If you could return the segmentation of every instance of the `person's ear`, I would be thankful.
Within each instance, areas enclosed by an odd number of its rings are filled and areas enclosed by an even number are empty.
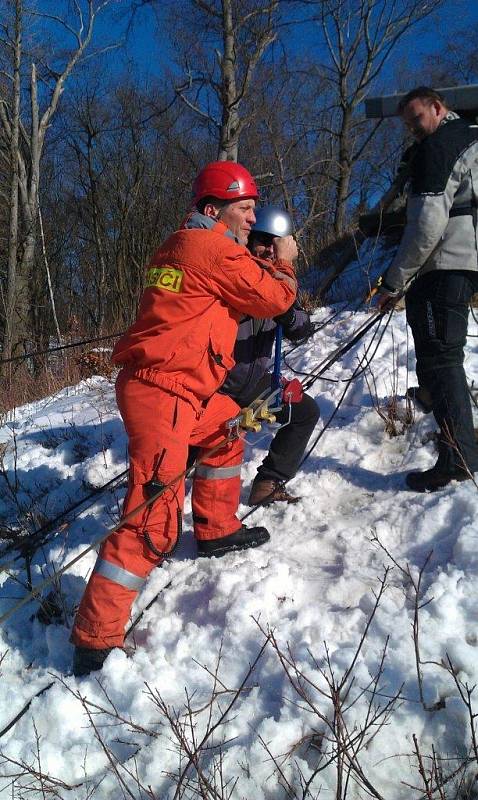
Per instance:
[[[214,218],[218,218],[220,210],[220,206],[216,206],[212,203],[207,203],[205,207],[204,206],[203,214],[206,216]]]

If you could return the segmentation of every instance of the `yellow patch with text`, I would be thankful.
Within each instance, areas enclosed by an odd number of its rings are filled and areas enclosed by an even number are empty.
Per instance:
[[[165,290],[178,293],[181,291],[181,287],[183,276],[183,271],[169,267],[151,267],[147,270],[146,277],[146,288],[150,287],[154,287]]]

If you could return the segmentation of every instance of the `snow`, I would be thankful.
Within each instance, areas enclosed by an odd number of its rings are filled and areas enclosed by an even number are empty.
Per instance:
[[[157,798],[198,797],[197,769],[190,765],[176,785],[187,764],[188,748],[210,732],[197,764],[208,785],[199,796],[278,800],[288,797],[367,797],[372,784],[377,795],[391,800],[424,796],[413,739],[414,734],[428,773],[433,746],[446,776],[456,769],[472,747],[470,716],[447,664],[450,659],[463,694],[478,681],[477,572],[477,530],[478,490],[472,481],[450,485],[435,494],[418,494],[405,490],[404,477],[408,470],[434,464],[433,419],[415,410],[412,425],[398,424],[399,434],[391,439],[374,407],[394,393],[393,361],[398,364],[397,396],[404,414],[406,385],[414,382],[413,367],[403,312],[395,312],[379,343],[369,373],[356,376],[331,424],[289,488],[302,497],[300,504],[256,509],[246,524],[267,525],[272,541],[262,547],[216,559],[197,559],[188,496],[185,509],[185,532],[174,558],[152,573],[133,610],[133,619],[157,596],[127,640],[130,652],[113,651],[101,672],[78,680],[70,674],[72,649],[68,636],[75,610],[96,557],[92,550],[61,575],[61,622],[45,626],[35,616],[37,600],[23,606],[5,620],[0,637],[1,675],[0,732],[44,686],[54,683],[0,739],[0,794],[10,798],[56,796],[63,798]],[[125,469],[126,440],[110,381],[98,376],[17,411],[0,430],[9,482],[18,487],[14,497],[1,476],[0,526],[39,526]],[[118,520],[125,488],[122,484],[97,496],[35,554],[30,569],[35,586],[76,557]],[[344,312],[288,356],[287,364],[308,373],[370,317],[365,313]],[[317,380],[310,393],[317,397],[323,415],[313,439],[334,410],[375,329],[326,374],[337,382]],[[6,614],[26,593],[25,562],[3,544],[0,615]],[[326,757],[334,750],[331,682],[342,702],[342,737],[353,737],[356,755],[348,745],[343,777],[345,782],[350,757],[354,765],[344,794],[339,795],[337,762]],[[266,451],[271,433],[248,434],[240,516],[247,514],[247,490]],[[418,634],[423,698],[421,703],[412,632],[419,580]],[[471,381],[478,368],[478,339],[469,337],[465,369]],[[320,309],[314,320],[327,320],[331,309]],[[449,798],[461,775],[445,784]],[[470,334],[477,335],[477,324],[470,318]]]

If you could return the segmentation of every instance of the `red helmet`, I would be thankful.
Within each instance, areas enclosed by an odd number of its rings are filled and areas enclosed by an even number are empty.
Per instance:
[[[193,183],[193,201],[196,205],[202,198],[210,196],[218,199],[231,200],[242,198],[258,199],[258,192],[256,184],[250,173],[240,164],[230,161],[215,161],[205,166],[197,176]]]

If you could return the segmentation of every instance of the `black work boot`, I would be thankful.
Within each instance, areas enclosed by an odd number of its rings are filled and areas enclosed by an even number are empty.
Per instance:
[[[472,479],[472,475],[463,469],[457,468],[451,472],[442,470],[436,465],[428,470],[420,472],[412,472],[407,474],[406,479],[406,483],[409,488],[417,492],[434,491],[443,488],[452,481],[464,481]]]
[[[417,406],[426,414],[431,413],[433,407],[431,395],[428,389],[423,386],[415,386],[407,388],[406,396],[414,401]]]
[[[95,649],[84,647],[76,646],[73,657],[73,674],[77,677],[86,676],[91,672],[101,670],[105,660],[109,654],[114,648]]]
[[[229,552],[242,550],[257,547],[269,541],[270,537],[269,533],[266,528],[260,526],[248,528],[244,525],[233,533],[226,536],[210,540],[197,540],[198,555],[202,557],[219,557],[224,555]]]
[[[287,490],[284,481],[262,478],[258,474],[253,482],[248,500],[248,506],[265,505],[275,502],[285,502],[293,504],[299,502],[300,497],[291,495]]]

